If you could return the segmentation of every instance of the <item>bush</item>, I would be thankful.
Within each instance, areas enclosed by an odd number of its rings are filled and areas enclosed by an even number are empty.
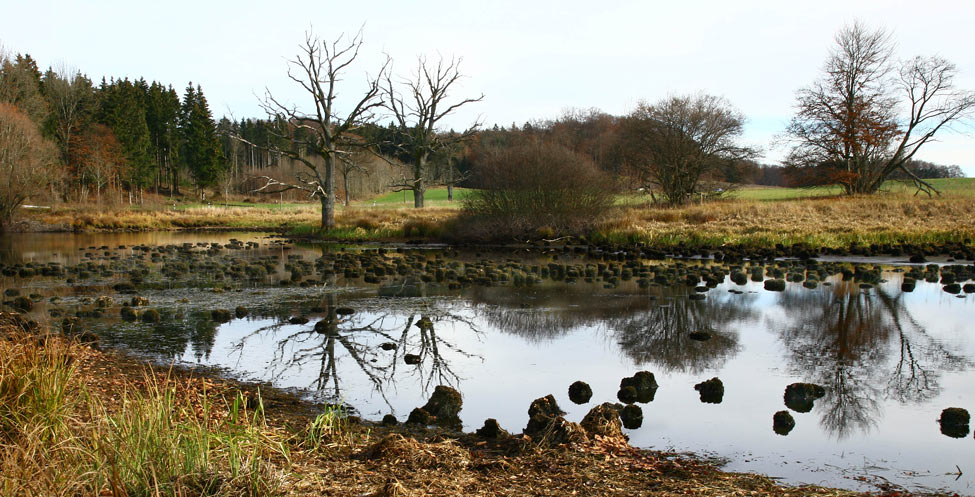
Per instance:
[[[613,196],[612,183],[605,174],[598,170],[591,160],[560,145],[547,142],[532,141],[499,150],[482,152],[474,178],[481,189],[473,192],[463,200],[463,206],[469,222],[463,223],[468,227],[479,227],[497,236],[529,236],[544,232],[551,234],[578,233],[592,226],[612,206]]]

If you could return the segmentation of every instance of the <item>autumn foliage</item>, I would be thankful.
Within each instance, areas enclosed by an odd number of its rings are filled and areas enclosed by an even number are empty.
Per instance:
[[[15,209],[45,186],[51,174],[51,169],[56,159],[56,152],[52,144],[43,138],[35,123],[15,106],[8,104],[0,103],[0,229],[7,227]]]

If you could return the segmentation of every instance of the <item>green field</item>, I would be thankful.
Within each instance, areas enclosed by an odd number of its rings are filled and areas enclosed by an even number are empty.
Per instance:
[[[757,187],[746,187],[732,193],[732,197],[741,199],[766,201],[785,200],[800,198],[841,195],[845,192],[841,187],[835,185],[805,188]],[[950,179],[933,179],[927,181],[944,194],[955,196],[975,196],[975,178],[952,178]],[[913,194],[916,190],[912,183],[900,181],[887,181],[882,188],[881,192]]]
[[[765,201],[777,201],[843,195],[843,189],[836,185],[804,188],[767,187],[763,186],[747,186],[729,193],[728,197],[734,199]],[[175,210],[193,210],[208,207],[224,207],[253,208],[284,211],[305,208],[318,203],[300,202],[259,202],[228,201],[205,204],[197,202],[177,203]],[[351,208],[413,208],[413,191],[387,193],[364,200],[352,202]],[[928,181],[945,195],[952,196],[975,197],[975,178],[954,178],[952,179],[935,179]],[[451,203],[447,199],[447,189],[441,186],[427,190],[425,206],[436,207],[461,208],[462,200],[476,190],[465,188],[454,188],[454,199]],[[615,203],[621,206],[640,205],[650,202],[650,195],[638,194],[619,194]],[[912,184],[899,181],[887,181],[881,192],[908,194],[913,194],[916,190]],[[338,208],[343,208],[340,202]]]
[[[292,210],[302,208],[312,204],[308,202],[299,203],[291,202],[254,202],[232,201],[216,201],[218,202],[206,203],[195,202],[179,203],[176,204],[175,210],[187,210],[205,208],[222,207],[245,208],[251,208],[273,210]],[[317,201],[312,205],[318,205]]]
[[[403,207],[412,207],[414,203],[413,191],[403,191],[384,194],[364,201],[357,202],[353,202],[353,206],[360,207],[394,208]],[[426,206],[451,207],[460,207],[461,201],[473,190],[465,188],[454,187],[454,197],[452,203],[447,200],[447,187],[428,188],[424,198]]]

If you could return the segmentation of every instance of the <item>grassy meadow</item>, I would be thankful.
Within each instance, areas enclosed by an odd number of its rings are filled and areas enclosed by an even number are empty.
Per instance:
[[[867,196],[844,196],[838,187],[801,188],[747,187],[731,192],[725,199],[676,207],[650,204],[648,196],[623,195],[604,219],[594,220],[591,239],[623,243],[648,243],[663,247],[681,244],[712,247],[727,244],[758,247],[777,244],[805,243],[821,247],[838,247],[856,243],[939,243],[975,239],[975,178],[931,180],[943,195],[930,197],[901,182],[888,182],[881,193]],[[90,206],[60,206],[47,211],[27,213],[35,228],[71,231],[121,231],[191,229],[273,230],[340,240],[390,240],[417,239],[442,240],[459,221],[462,201],[473,190],[456,188],[454,202],[447,202],[445,187],[428,190],[427,208],[414,210],[411,193],[395,192],[337,207],[337,228],[321,235],[319,204],[234,201],[210,204],[157,202],[143,207],[97,208]]]

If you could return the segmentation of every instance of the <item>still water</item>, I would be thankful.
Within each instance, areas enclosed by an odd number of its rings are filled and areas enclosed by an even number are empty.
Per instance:
[[[441,383],[456,387],[464,396],[464,431],[473,431],[491,416],[510,432],[522,431],[531,400],[553,393],[570,421],[579,421],[595,403],[615,402],[620,379],[641,370],[653,372],[659,385],[654,400],[643,405],[642,427],[627,431],[632,445],[717,457],[727,470],[761,472],[788,482],[863,488],[888,482],[914,490],[944,489],[966,494],[975,493],[975,441],[970,431],[963,439],[941,435],[937,419],[944,407],[961,407],[975,413],[975,294],[944,292],[941,284],[919,280],[911,293],[901,290],[908,264],[887,260],[872,286],[833,273],[811,288],[790,281],[783,292],[766,291],[761,281],[734,283],[724,276],[709,287],[697,286],[705,298],[693,301],[694,285],[638,285],[636,278],[594,279],[538,278],[528,286],[509,280],[457,288],[411,280],[388,269],[370,284],[360,275],[324,270],[321,261],[356,253],[363,247],[294,246],[254,234],[159,233],[118,235],[17,235],[0,238],[0,260],[6,264],[84,266],[69,285],[63,278],[3,276],[0,286],[37,294],[36,319],[56,322],[59,315],[91,308],[91,297],[113,295],[117,304],[130,296],[115,294],[114,284],[129,279],[133,267],[145,267],[138,292],[163,314],[160,323],[120,321],[117,306],[88,321],[103,343],[167,362],[215,366],[231,376],[298,390],[312,400],[344,404],[370,420],[392,413],[401,421]],[[556,252],[441,253],[438,249],[405,250],[416,259],[443,260],[443,268],[477,266],[488,272],[550,264],[597,264]],[[797,381],[822,385],[827,393],[806,413],[790,411],[797,426],[785,437],[772,432],[772,414],[784,409],[784,387]],[[720,403],[703,403],[693,385],[717,376],[726,390]],[[576,380],[588,381],[595,395],[589,403],[577,406],[568,399],[567,387]],[[211,308],[233,309],[246,306],[248,315],[220,324],[209,318]],[[709,267],[711,261],[642,261],[648,264],[676,264],[680,270]],[[150,257],[135,245],[183,247]],[[233,237],[243,242],[232,250],[207,252],[206,243],[226,245]],[[262,261],[267,275],[229,269]],[[704,342],[689,338],[691,331],[710,335]],[[382,259],[394,262],[402,255],[390,250]],[[186,266],[183,272],[173,270],[178,261]]]

